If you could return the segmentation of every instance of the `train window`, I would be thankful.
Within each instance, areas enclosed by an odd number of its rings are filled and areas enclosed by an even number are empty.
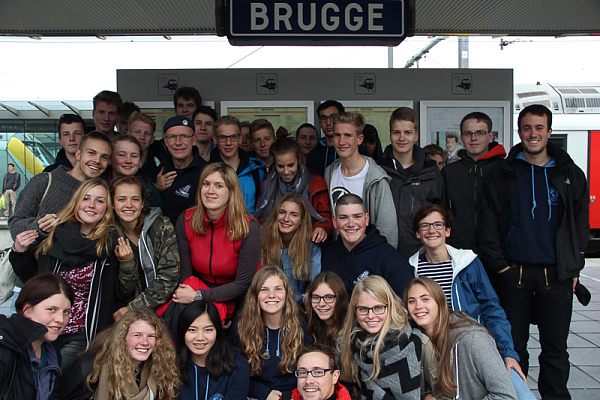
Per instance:
[[[549,139],[549,143],[550,142],[560,147],[565,151],[567,151],[567,134],[552,134]]]

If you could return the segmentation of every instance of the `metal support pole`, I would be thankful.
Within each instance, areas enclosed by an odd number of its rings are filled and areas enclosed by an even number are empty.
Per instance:
[[[468,45],[469,40],[468,36],[458,36],[458,64],[459,68],[469,68],[469,50]]]

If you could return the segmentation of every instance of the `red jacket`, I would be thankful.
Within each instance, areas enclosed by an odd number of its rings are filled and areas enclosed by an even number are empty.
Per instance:
[[[349,393],[347,389],[339,382],[338,381],[335,385],[335,391],[337,398],[337,400],[351,400],[350,394]],[[302,400],[302,395],[301,397],[300,393],[297,388],[293,390],[292,396],[292,400]]]
[[[311,173],[312,177],[311,181],[309,183],[309,193],[310,201],[316,212],[326,220],[324,223],[319,221],[314,224],[314,228],[321,227],[327,232],[328,237],[331,237],[333,231],[332,212],[328,194],[328,189],[324,178],[318,175]]]

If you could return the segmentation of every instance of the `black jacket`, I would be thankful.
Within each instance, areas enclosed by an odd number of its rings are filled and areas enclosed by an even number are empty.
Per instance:
[[[379,161],[380,164],[391,178],[390,186],[395,206],[398,225],[398,243],[397,248],[404,257],[409,257],[419,250],[422,245],[412,229],[412,219],[414,215],[423,205],[433,203],[444,206],[444,182],[435,161],[428,158],[424,150],[418,146],[414,146],[413,155],[415,160],[413,165],[406,169],[394,158],[392,146],[388,145]]]
[[[69,170],[73,168],[73,166],[67,157],[64,149],[61,149],[57,154],[57,155],[53,164],[47,166],[43,171],[44,172],[50,172],[54,170],[59,166],[62,165]]]
[[[453,247],[463,249],[470,249],[478,254],[476,228],[478,220],[480,196],[483,179],[494,166],[507,156],[503,146],[494,141],[489,147],[489,151],[476,161],[467,155],[464,149],[459,151],[460,160],[447,165],[441,172],[445,184],[446,206],[453,214],[454,220],[452,226],[451,235],[448,241]]]
[[[559,225],[556,238],[558,277],[561,281],[578,276],[585,263],[584,253],[589,237],[589,191],[585,175],[566,152],[556,145],[548,143],[547,148],[548,154],[557,162],[550,182],[558,190],[560,211],[559,218]],[[483,195],[480,212],[480,223],[477,229],[480,247],[480,256],[491,277],[510,264],[511,260],[507,259],[504,250],[508,230],[510,210],[510,199],[517,182],[513,165],[516,157],[522,150],[522,144],[517,144],[511,150],[506,160],[493,168],[483,181]]]
[[[375,226],[368,226],[366,230],[366,237],[350,251],[344,246],[341,236],[322,251],[321,262],[322,272],[329,271],[335,272],[342,280],[350,297],[357,282],[367,276],[376,275],[382,276],[399,296],[403,295],[405,286],[414,278],[413,268],[408,263],[407,259],[396,251],[379,232]]]
[[[43,337],[47,331],[45,326],[14,313],[10,318],[0,314],[0,399],[4,394],[7,399],[36,399],[38,388],[33,375],[33,368],[29,351],[31,343]],[[45,343],[48,365],[40,374],[39,379],[44,380],[51,389],[50,399],[58,399],[58,379],[60,375],[60,370],[59,366],[61,362],[60,354],[53,343]]]

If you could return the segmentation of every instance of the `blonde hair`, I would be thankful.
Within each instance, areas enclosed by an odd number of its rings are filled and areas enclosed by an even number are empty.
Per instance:
[[[299,310],[288,280],[284,272],[279,267],[269,266],[260,269],[255,275],[246,295],[244,304],[239,316],[238,331],[240,342],[240,350],[249,362],[250,370],[250,376],[260,375],[262,371],[262,361],[268,358],[265,353],[266,345],[265,325],[258,299],[258,295],[266,280],[275,275],[282,280],[285,291],[285,301],[281,318],[281,359],[278,367],[282,373],[291,373],[296,360],[304,344],[304,333],[300,321]]]
[[[283,248],[283,244],[277,221],[278,213],[284,202],[290,202],[296,204],[300,208],[301,216],[301,220],[300,225],[295,232],[289,244],[289,257],[293,265],[292,276],[296,279],[302,281],[310,281],[312,268],[311,252],[312,228],[312,220],[305,200],[301,195],[295,194],[290,194],[281,198],[272,209],[267,219],[262,227],[261,244],[261,265],[281,266],[281,251]]]
[[[373,381],[377,378],[381,369],[381,362],[379,356],[384,340],[390,330],[402,330],[407,323],[408,313],[404,303],[391,288],[385,279],[379,276],[373,275],[360,280],[354,288],[350,302],[349,311],[341,335],[343,346],[342,351],[343,379],[347,381],[358,381],[357,365],[353,355],[351,343],[355,340],[356,334],[364,330],[357,322],[356,309],[359,297],[363,294],[367,294],[377,301],[387,306],[387,317],[383,324],[380,332],[375,335],[370,335],[361,346],[359,350],[361,358],[364,352],[373,352],[373,370],[368,380]]]
[[[175,351],[169,333],[162,320],[154,311],[148,308],[137,308],[130,310],[112,327],[98,335],[86,353],[95,355],[94,363],[91,371],[86,380],[86,384],[89,390],[93,391],[91,384],[98,382],[103,365],[107,363],[109,372],[108,383],[109,383],[108,392],[111,399],[119,399],[124,400],[128,388],[134,386],[138,368],[128,352],[125,339],[131,325],[138,321],[144,321],[154,328],[156,332],[156,343],[151,354],[145,363],[149,363],[150,377],[156,382],[157,388],[156,399],[174,399],[181,385],[180,374],[176,362]]]
[[[96,248],[96,252],[99,258],[104,253],[108,253],[110,248],[115,244],[111,242],[109,233],[117,229],[112,212],[113,206],[110,191],[108,184],[104,179],[99,178],[95,178],[84,181],[75,192],[69,202],[57,215],[59,219],[59,224],[70,222],[83,222],[80,218],[78,214],[79,207],[89,190],[97,186],[102,186],[106,191],[107,210],[102,218],[85,237],[91,240],[99,239]],[[56,230],[52,230],[46,239],[44,239],[35,253],[37,258],[40,254],[45,255],[54,244],[54,238]]]
[[[202,199],[201,193],[204,180],[210,175],[216,172],[220,174],[229,192],[226,210],[227,219],[226,224],[230,240],[235,241],[239,240],[248,236],[249,232],[249,220],[254,219],[247,209],[244,200],[242,192],[237,175],[233,168],[222,162],[210,164],[204,168],[199,180],[199,187],[197,193],[196,206],[192,208],[194,211],[189,219],[191,222],[191,227],[194,232],[201,235],[205,234],[207,228],[204,220],[205,208]]]

